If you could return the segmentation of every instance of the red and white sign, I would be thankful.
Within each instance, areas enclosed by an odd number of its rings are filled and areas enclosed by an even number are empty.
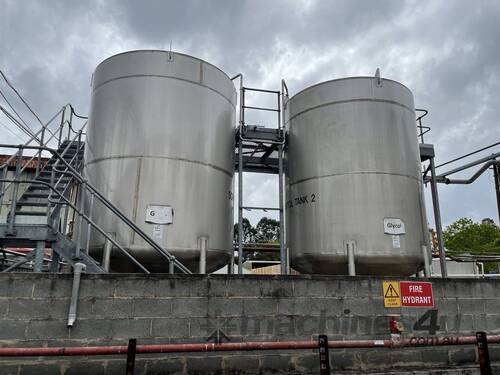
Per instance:
[[[401,305],[405,307],[434,307],[432,286],[432,282],[418,282],[400,281],[400,291]]]

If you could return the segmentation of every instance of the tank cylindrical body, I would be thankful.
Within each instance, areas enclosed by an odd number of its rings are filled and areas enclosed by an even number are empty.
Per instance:
[[[85,157],[85,172],[90,182],[135,223],[194,272],[198,270],[200,237],[207,239],[206,255],[208,272],[226,264],[232,249],[232,190],[236,91],[230,78],[218,68],[202,60],[186,55],[163,51],[133,51],[109,57],[97,67],[92,80],[92,99]],[[98,224],[141,262],[152,270],[166,272],[169,265],[144,240],[102,206],[96,205],[93,215]],[[90,248],[97,251],[103,248],[104,238],[93,231]],[[124,262],[111,260],[111,269],[128,270]]]
[[[292,267],[304,273],[348,274],[349,255],[354,255],[355,274],[410,275],[423,268],[422,245],[428,245],[424,204],[422,200],[422,186],[419,151],[416,131],[413,96],[409,89],[394,81],[369,77],[355,77],[324,82],[308,88],[289,99],[286,104],[285,117],[289,138],[286,195],[287,239]]]

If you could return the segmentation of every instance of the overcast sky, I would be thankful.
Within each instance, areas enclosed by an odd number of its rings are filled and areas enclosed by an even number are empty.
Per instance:
[[[314,83],[340,77],[373,74],[379,66],[383,77],[401,81],[414,92],[416,106],[431,111],[425,123],[433,128],[426,140],[436,146],[436,164],[500,140],[500,1],[317,1],[313,0],[215,1],[58,1],[0,0],[0,67],[45,120],[67,102],[72,102],[81,114],[89,113],[90,79],[96,64],[113,54],[134,49],[168,49],[172,40],[173,50],[203,58],[218,66],[231,76],[243,71],[247,85],[278,90],[281,78],[285,78],[292,94]],[[446,225],[465,215],[476,220],[492,216],[498,223],[492,173],[488,172],[471,186],[440,186],[442,217]],[[245,200],[248,205],[276,205],[277,191],[272,177],[247,177]],[[20,143],[20,139],[0,125],[0,142]],[[430,193],[426,188],[427,208],[431,219]],[[490,154],[500,148],[479,155]]]

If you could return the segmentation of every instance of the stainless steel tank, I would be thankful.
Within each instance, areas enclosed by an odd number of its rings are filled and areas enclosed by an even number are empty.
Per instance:
[[[422,191],[419,151],[416,130],[413,95],[409,89],[395,81],[370,77],[354,77],[323,82],[301,91],[286,102],[285,117],[289,137],[286,200],[287,238],[292,267],[304,273],[348,274],[348,253],[352,249],[356,274],[411,275],[422,269],[424,260],[422,245],[429,245]]]
[[[173,52],[144,50],[128,52],[113,56],[102,62],[95,70],[92,83],[92,99],[85,157],[85,172],[90,182],[131,219],[193,271],[198,271],[200,239],[208,239],[207,271],[211,271],[227,263],[232,247],[232,195],[235,105],[236,95],[234,85],[228,76],[218,68],[197,58]],[[144,264],[156,271],[168,271],[168,264],[137,235],[98,205],[93,215],[99,225]],[[91,247],[95,252],[103,248],[103,237],[94,233],[91,237]],[[112,260],[111,267],[115,270],[128,270],[126,263]]]

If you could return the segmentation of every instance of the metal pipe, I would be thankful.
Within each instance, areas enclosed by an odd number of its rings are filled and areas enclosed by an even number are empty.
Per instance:
[[[444,173],[441,173],[438,177],[438,178],[447,176],[461,171],[477,165],[500,157],[500,152],[498,152],[487,156],[464,165],[456,168]]]
[[[436,181],[441,182],[447,184],[470,184],[472,183],[478,178],[491,166],[496,167],[494,166],[500,165],[500,161],[493,160],[486,163],[475,173],[468,179],[449,179],[445,177],[439,177],[438,175],[438,180]]]
[[[67,326],[72,328],[76,320],[77,314],[76,316],[77,310],[78,299],[81,277],[81,273],[85,271],[86,267],[85,264],[79,262],[74,265],[74,274],[72,287],[72,291],[68,316]]]
[[[496,196],[497,204],[498,215],[499,225],[500,223],[500,165],[498,164],[494,166],[493,167],[494,175],[494,179]]]
[[[441,272],[441,276],[445,279],[447,276],[446,257],[444,248],[442,228],[439,201],[437,185],[435,167],[434,160],[433,156],[430,160],[431,182],[431,189],[435,222],[440,262]]]
[[[421,246],[424,262],[424,276],[426,277],[430,277],[431,275],[430,268],[429,255],[428,250],[426,245],[422,245],[422,248]]]
[[[457,161],[485,150],[496,146],[499,145],[500,145],[500,142],[495,142],[495,143],[490,145],[474,151],[467,154],[461,156],[457,158],[453,159],[441,164],[436,166],[436,169],[442,167],[442,166],[450,164]]]
[[[208,237],[204,236],[201,236],[198,240],[198,244],[200,252],[199,267],[199,273],[201,274],[205,274],[206,272],[206,260],[208,244]]]
[[[137,345],[136,350],[137,354],[156,353],[183,353],[206,352],[271,350],[296,350],[319,349],[319,344],[317,340],[304,340],[302,341],[258,342],[212,343],[174,344]],[[397,348],[412,347],[445,346],[476,345],[477,341],[476,336],[465,336],[445,337],[433,336],[431,337],[415,337],[403,339],[399,344],[394,344],[392,340],[342,340],[328,341],[328,347],[334,349],[365,348]],[[19,348],[0,348],[0,357],[52,356],[111,355],[127,354],[128,345],[119,346],[75,347],[57,347]],[[488,344],[500,344],[500,335],[487,335]]]

